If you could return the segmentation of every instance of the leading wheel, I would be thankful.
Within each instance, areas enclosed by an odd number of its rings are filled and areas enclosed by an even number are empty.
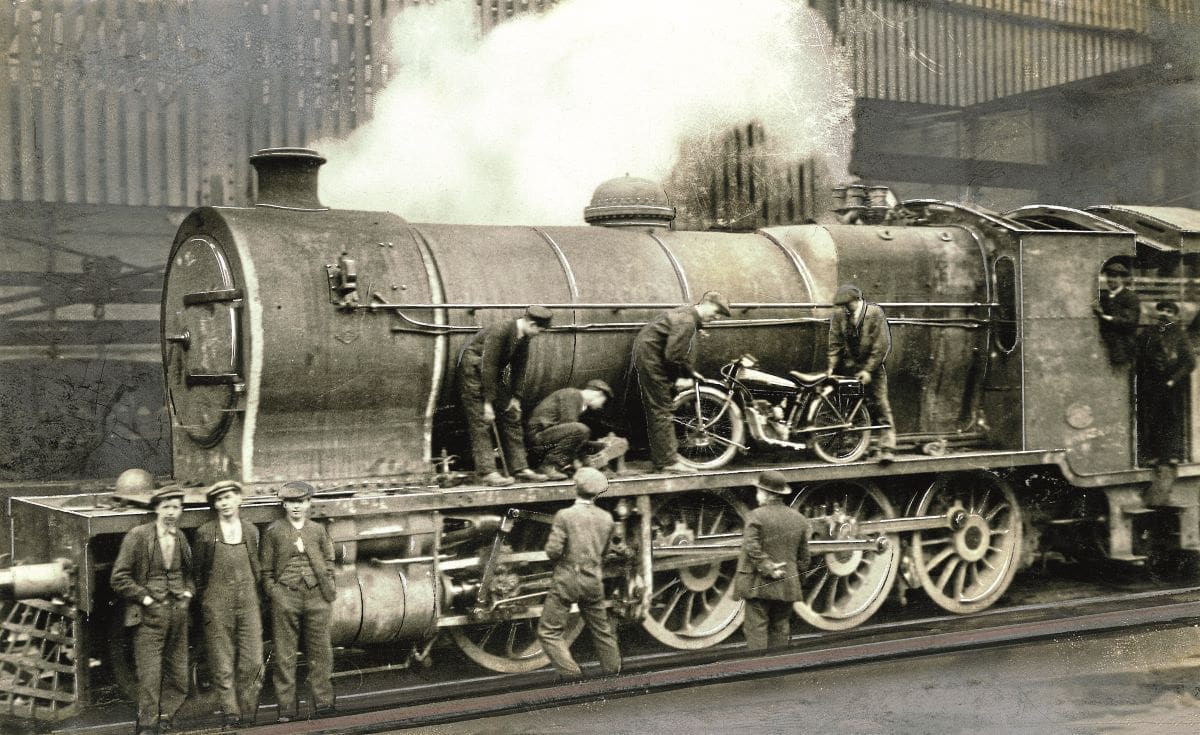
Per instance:
[[[1005,481],[987,472],[942,476],[928,488],[921,498],[916,513],[920,516],[949,513],[952,509],[964,511],[965,517],[960,528],[914,532],[910,546],[913,567],[924,590],[936,604],[950,612],[959,613],[977,612],[990,606],[1007,590],[1017,570],[1022,533],[1021,511],[1014,493]]]
[[[736,546],[728,557],[681,568],[669,568],[653,572],[650,606],[642,622],[644,629],[657,640],[675,649],[701,649],[717,644],[737,630],[742,620],[742,603],[733,598],[733,582],[737,564]],[[700,544],[713,544],[741,537],[746,506],[732,494],[718,491],[698,491],[659,499],[653,512],[653,547],[676,547]]]
[[[702,386],[681,393],[674,398],[673,421],[678,445],[677,454],[680,462],[696,469],[717,469],[729,463],[742,445],[745,431],[741,408],[724,393],[708,386]]]
[[[549,661],[537,636],[538,617],[523,617],[451,628],[450,634],[455,643],[467,657],[484,668],[501,673],[525,673],[547,666]],[[550,577],[550,565],[548,561],[526,562],[496,567],[496,578],[505,577],[508,591],[492,590],[495,596],[517,596],[547,589]],[[518,522],[506,541],[504,550],[515,554],[543,549],[551,527],[546,523]],[[569,645],[576,639],[584,626],[582,618],[577,614],[572,617],[564,636]],[[476,557],[485,558],[491,543],[491,536],[484,536]],[[516,604],[540,604],[540,598]],[[513,612],[524,612],[518,606]],[[480,582],[476,576],[471,582]]]
[[[835,392],[827,396],[817,397],[818,403],[811,426],[818,431],[813,431],[810,445],[817,456],[827,463],[842,464],[858,460],[867,451],[872,433],[869,413],[862,399],[843,396]],[[821,427],[840,427],[823,431]]]
[[[529,618],[494,623],[452,628],[450,632],[454,641],[467,657],[484,668],[501,673],[524,673],[533,671],[548,665],[549,661],[536,634],[538,618]],[[568,643],[572,643],[579,635],[583,627],[583,620],[575,614],[565,636]]]
[[[802,574],[803,597],[793,605],[796,614],[813,626],[822,630],[844,630],[860,625],[871,617],[883,603],[894,584],[900,564],[899,538],[890,534],[888,548],[881,552],[865,551],[827,553],[813,556],[811,567]],[[833,539],[840,535],[839,528],[854,532],[860,522],[896,517],[893,506],[877,485],[868,481],[847,480],[822,483],[804,489],[793,504],[817,527],[816,539]]]

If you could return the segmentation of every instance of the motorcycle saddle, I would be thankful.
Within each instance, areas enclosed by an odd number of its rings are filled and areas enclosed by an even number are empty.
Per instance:
[[[809,386],[817,384],[826,378],[827,374],[823,372],[813,373],[804,373],[796,371],[790,371],[789,374],[792,378],[805,385]]]

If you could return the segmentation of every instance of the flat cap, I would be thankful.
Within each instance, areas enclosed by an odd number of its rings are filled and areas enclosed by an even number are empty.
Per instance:
[[[156,491],[150,498],[150,507],[155,508],[165,500],[174,499],[178,499],[182,500],[185,496],[183,488],[177,485],[169,485]]]
[[[1156,303],[1155,310],[1162,311],[1167,311],[1175,314],[1179,314],[1180,308],[1176,302],[1168,300],[1164,300]]]
[[[607,490],[609,482],[607,477],[600,470],[590,467],[582,467],[575,472],[574,477],[575,489],[578,496],[591,498],[598,496]]]
[[[863,299],[863,292],[856,286],[852,284],[846,284],[839,287],[836,292],[833,301],[833,305],[845,305],[856,299]]]
[[[604,381],[600,379],[593,379],[586,382],[584,387],[602,392],[609,398],[613,398],[614,394],[612,388]]]
[[[785,495],[789,493],[790,489],[784,477],[779,471],[769,470],[760,474],[755,484],[755,487],[777,495]]]
[[[302,481],[290,481],[282,486],[278,492],[278,496],[281,501],[292,500],[304,500],[312,497],[315,492],[315,488],[311,485]]]
[[[716,291],[706,291],[703,295],[698,303],[710,303],[715,305],[719,313],[726,317],[731,317],[731,310],[728,302],[722,294]]]
[[[553,316],[551,310],[543,306],[537,305],[529,305],[524,313],[524,317],[540,327],[545,328],[550,326]]]
[[[1107,275],[1123,276],[1127,276],[1131,273],[1127,266],[1119,262],[1114,262],[1107,265],[1103,268],[1103,273]]]
[[[242,485],[234,480],[221,480],[208,487],[205,493],[206,499],[210,505],[223,493],[229,491],[233,491],[243,495],[244,491]]]

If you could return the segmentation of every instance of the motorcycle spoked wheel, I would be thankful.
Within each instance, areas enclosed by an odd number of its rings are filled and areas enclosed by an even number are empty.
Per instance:
[[[824,426],[834,426],[849,423],[851,428],[812,432],[809,444],[816,455],[826,463],[843,464],[859,460],[869,448],[872,432],[871,428],[854,428],[871,426],[871,418],[864,402],[835,393],[820,400],[812,419],[812,428],[819,429]]]
[[[703,386],[682,392],[675,397],[673,408],[673,423],[678,444],[677,455],[679,461],[692,468],[704,470],[720,468],[729,463],[743,444],[745,430],[742,409],[724,393],[711,387]]]

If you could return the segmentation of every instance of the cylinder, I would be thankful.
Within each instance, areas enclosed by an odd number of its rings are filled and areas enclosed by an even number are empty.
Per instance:
[[[16,566],[0,570],[0,600],[14,600],[47,598],[66,594],[72,587],[71,561],[60,559],[49,563]]]
[[[435,584],[431,563],[377,564],[358,563],[341,567],[335,574],[337,596],[334,602],[331,632],[334,645],[379,644],[421,639],[433,629],[435,622]]]

